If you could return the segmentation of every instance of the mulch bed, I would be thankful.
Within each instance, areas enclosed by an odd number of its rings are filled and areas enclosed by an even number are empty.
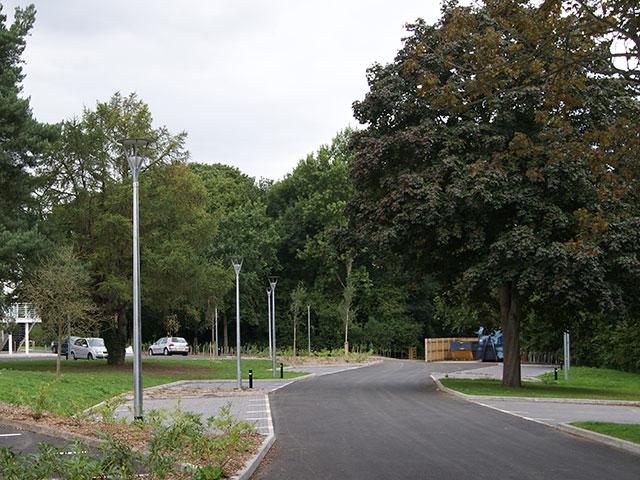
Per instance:
[[[40,415],[36,415],[30,406],[21,406],[0,402],[0,418],[10,425],[14,422],[17,429],[22,427],[20,423],[43,427],[50,431],[49,435],[67,437],[59,433],[61,432],[80,437],[81,441],[86,437],[95,441],[100,441],[104,434],[108,434],[118,441],[135,449],[145,449],[147,443],[153,436],[153,429],[148,426],[141,427],[131,423],[108,423],[87,419],[77,420],[73,418],[62,416],[49,412],[44,412]],[[252,433],[243,436],[243,440],[250,442],[251,448],[247,451],[235,453],[225,468],[228,472],[236,472],[242,469],[246,461],[256,454],[265,437],[258,434]],[[174,480],[190,478],[191,474],[182,474],[176,473],[166,477],[169,480]],[[191,462],[196,465],[205,466],[205,462],[197,461]],[[163,391],[164,395],[170,392],[175,395],[180,393],[173,391]]]

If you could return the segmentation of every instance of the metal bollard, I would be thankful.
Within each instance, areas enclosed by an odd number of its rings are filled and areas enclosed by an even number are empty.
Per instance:
[[[558,367],[554,368],[554,380],[558,380],[558,368],[556,368]]]
[[[283,363],[280,363],[280,376],[282,380],[284,377],[283,367]]]
[[[253,373],[251,369],[249,371],[249,387],[250,389],[253,388]]]

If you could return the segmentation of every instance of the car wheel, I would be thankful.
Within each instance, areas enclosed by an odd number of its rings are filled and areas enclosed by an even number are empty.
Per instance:
[[[169,354],[169,352],[167,348],[164,348],[163,354],[165,355],[163,356],[168,356]]]
[[[187,356],[188,356],[188,352],[186,352],[182,355]]]
[[[77,359],[74,352],[72,350],[70,355],[71,357],[71,359],[76,360],[77,360]]]
[[[87,356],[88,361],[89,360],[93,360],[93,356],[92,353],[89,352]]]
[[[153,355],[153,350],[150,348],[148,352],[149,356],[153,356],[154,354]]]

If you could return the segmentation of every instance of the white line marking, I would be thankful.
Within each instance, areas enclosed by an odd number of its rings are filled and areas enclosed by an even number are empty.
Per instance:
[[[540,424],[548,426],[553,426],[544,421],[545,419],[538,419],[518,414],[508,410],[501,409],[497,407],[479,402],[474,401],[470,400],[472,402],[485,407],[507,414]]]
[[[268,395],[264,395],[265,406],[266,408],[268,419],[267,421],[268,425],[268,432],[269,436],[274,434],[274,430],[271,412],[270,409],[270,400]]]
[[[19,433],[14,433],[12,434],[0,434],[0,437],[13,437],[19,436],[23,435]]]
[[[254,418],[247,418],[246,420],[252,421],[267,420],[270,418],[266,417],[256,417]]]
[[[263,409],[261,410],[248,411],[245,413],[265,413],[265,410]]]

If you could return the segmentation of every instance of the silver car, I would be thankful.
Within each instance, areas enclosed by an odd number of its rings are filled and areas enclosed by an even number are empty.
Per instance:
[[[85,358],[89,360],[100,358],[107,358],[108,354],[103,338],[81,337],[76,340],[71,346],[70,353],[70,358],[74,360],[81,358]]]
[[[177,353],[187,356],[189,352],[189,345],[183,337],[162,337],[150,346],[148,351],[150,356],[163,354],[165,356]]]

